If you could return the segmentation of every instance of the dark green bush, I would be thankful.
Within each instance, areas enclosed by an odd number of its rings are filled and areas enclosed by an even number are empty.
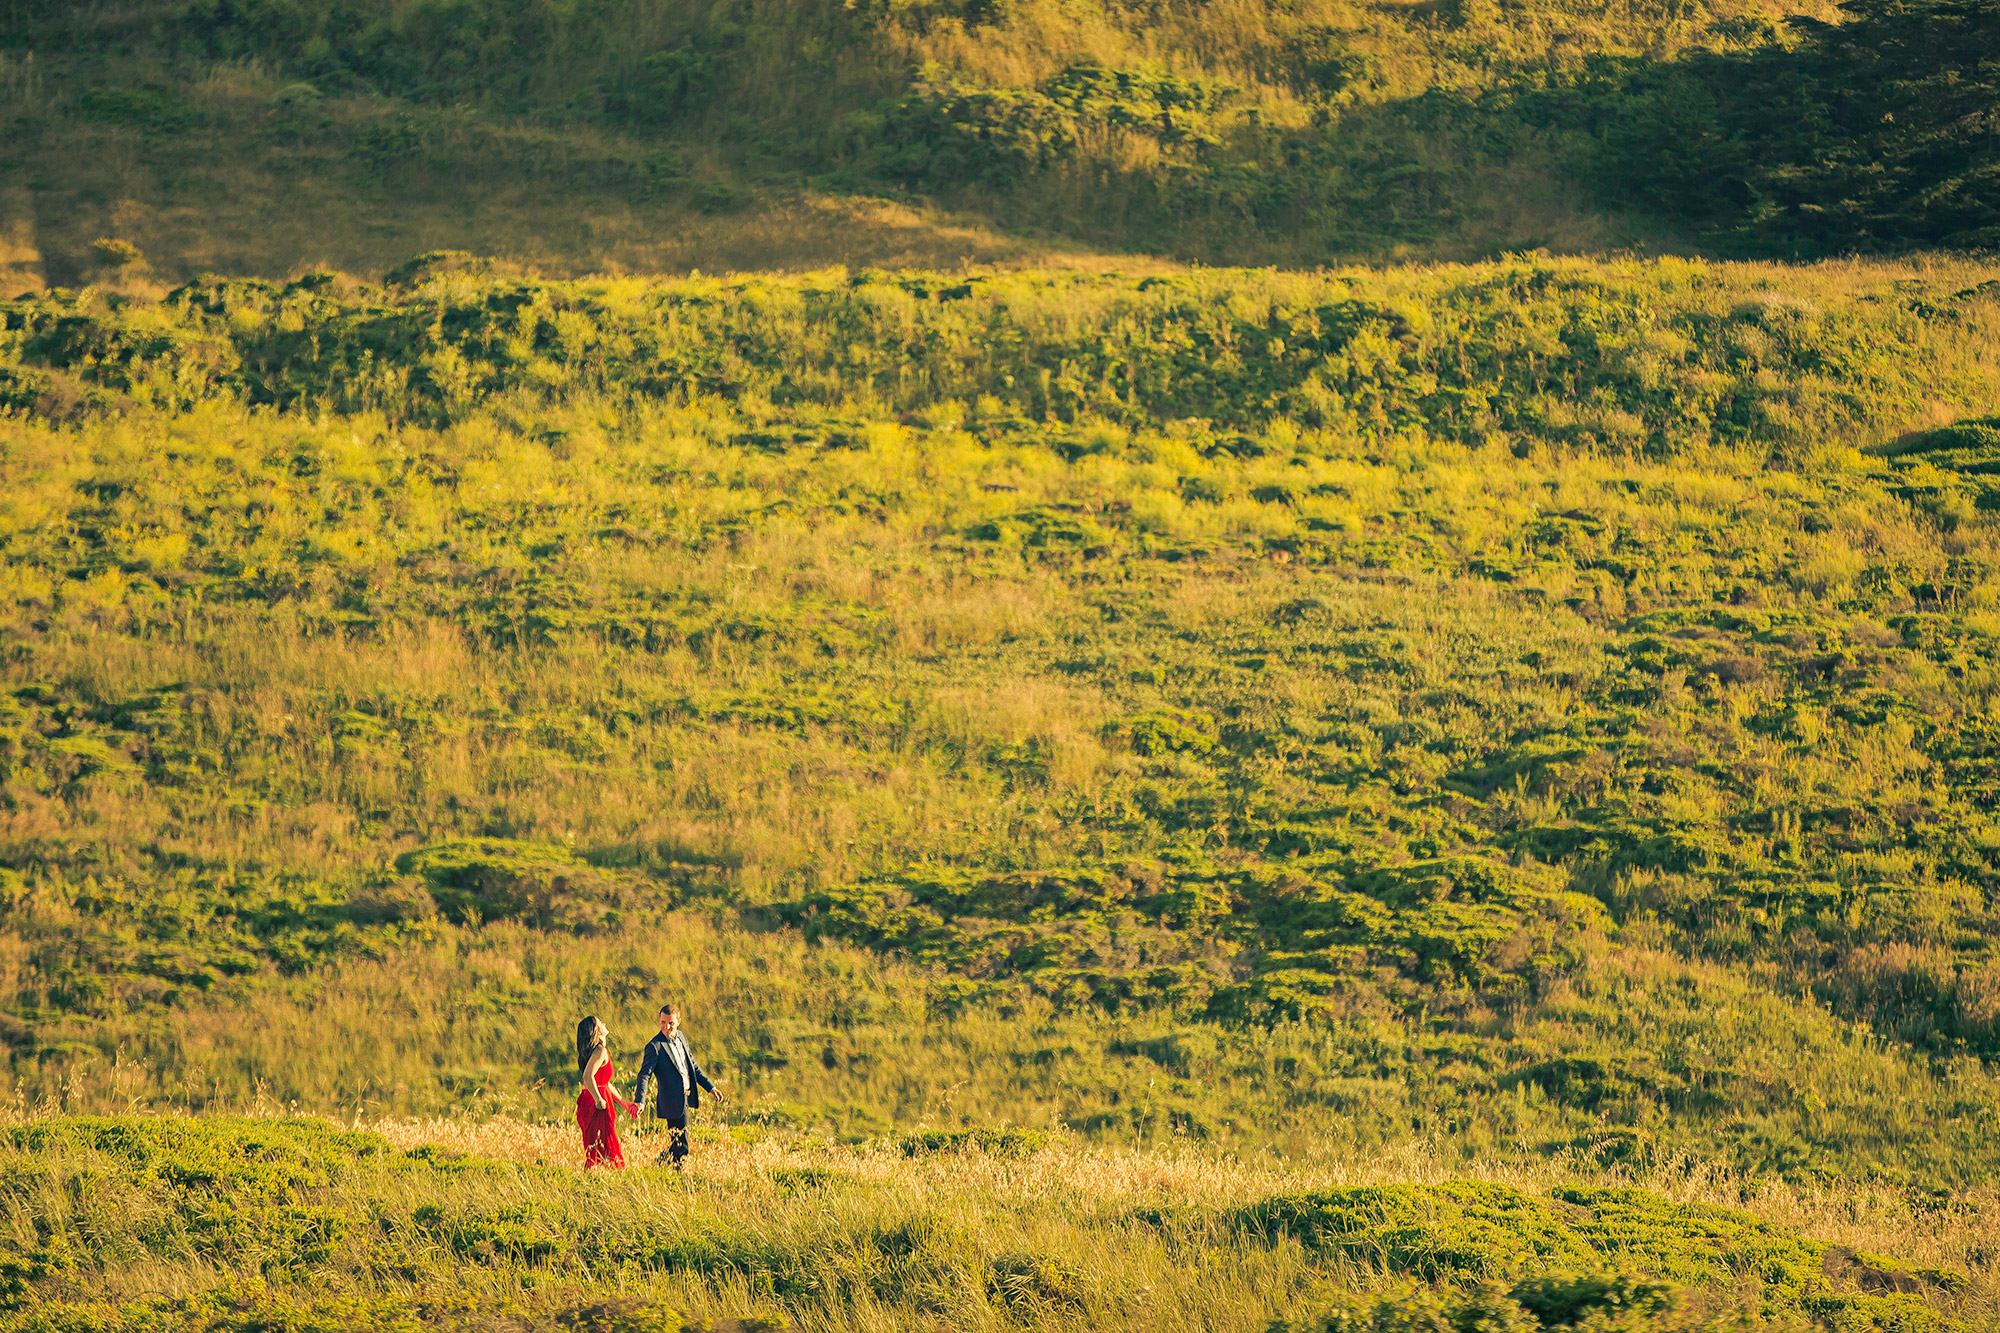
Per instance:
[[[994,1259],[988,1266],[987,1287],[991,1296],[1002,1304],[1033,1316],[1047,1310],[1081,1307],[1086,1275],[1079,1267],[1052,1256],[1010,1255]]]
[[[1590,1327],[1645,1327],[1648,1322],[1670,1313],[1680,1304],[1681,1294],[1674,1286],[1622,1274],[1579,1276],[1541,1276],[1516,1284],[1510,1294],[1545,1327],[1575,1326],[1588,1320]]]
[[[1734,52],[1698,54],[1675,66],[1628,65],[1597,93],[1597,114],[1603,118],[1601,180],[1609,193],[1716,231],[1737,245],[1766,251],[1820,253],[1930,245],[1989,247],[2000,241],[1999,153],[1981,122],[2000,89],[2000,7],[1990,0],[1848,0],[1841,23],[1795,20],[1796,36]]]
[[[1237,90],[1214,81],[1181,77],[1150,67],[1116,69],[1081,63],[1065,69],[1040,88],[980,88],[945,79],[933,68],[883,118],[885,143],[878,156],[879,169],[891,177],[936,184],[975,179],[1007,184],[1076,156],[1089,132],[1113,129],[1155,138],[1163,147],[1185,150],[1216,145],[1210,121]]]
[[[443,842],[407,851],[395,858],[396,871],[425,880],[440,912],[460,923],[469,919],[552,921],[564,905],[591,894],[597,879],[590,866],[580,863],[568,847],[486,838]]]
[[[977,1152],[1002,1157],[1019,1157],[1028,1155],[1046,1146],[1049,1137],[1043,1132],[1007,1127],[1009,1128],[942,1131],[933,1130],[906,1136],[900,1141],[904,1155],[913,1157],[932,1154]]]
[[[190,105],[180,91],[170,86],[107,87],[87,90],[78,101],[85,115],[101,122],[133,128],[155,136],[184,132],[201,123],[204,118],[198,109]]]

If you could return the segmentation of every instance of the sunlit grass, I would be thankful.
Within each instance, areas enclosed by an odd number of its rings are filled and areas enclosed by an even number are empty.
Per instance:
[[[0,420],[0,1029],[19,1116],[314,1112],[545,1172],[354,1185],[339,1216],[469,1207],[496,1228],[626,1206],[751,1246],[705,1267],[635,1251],[586,1259],[614,1291],[665,1281],[689,1313],[775,1312],[834,1329],[1025,1320],[1137,1328],[1156,1314],[1254,1330],[1359,1292],[1422,1305],[1409,1277],[1262,1232],[1226,1209],[1343,1185],[1473,1179],[1535,1191],[1632,1182],[1663,1198],[1742,1207],[1810,1236],[1969,1278],[1905,1295],[1976,1321],[1989,1299],[1996,995],[1991,929],[1995,538],[1987,474],[1914,433],[1990,408],[1994,342],[1978,266],[1581,264],[1535,259],[1434,272],[1182,274],[1182,294],[1122,278],[1003,274],[948,302],[919,274],[521,286],[448,260],[394,308],[382,358],[319,362],[307,325],[344,348],[369,293],[238,289],[257,322],[147,306],[19,304],[7,373],[35,397]],[[707,1108],[692,1177],[574,1178],[572,1024],[602,1015],[626,1080],[663,999],[676,999],[729,1100]],[[489,1318],[568,1310],[534,1272],[398,1256],[342,1268],[337,1299],[392,1304],[449,1279]],[[265,1235],[227,1258],[126,1240],[123,1297],[298,1304],[292,1275],[254,1298],[229,1286],[313,1238]],[[905,1158],[905,1135],[1016,1128],[1056,1137],[1021,1160]],[[724,387],[640,392],[660,358],[728,345]],[[28,319],[122,347],[170,350],[51,363],[26,339]],[[252,375],[298,374],[323,397],[285,411],[242,404]],[[414,377],[449,318],[472,397]],[[42,1257],[31,1300],[53,1310],[100,1278]],[[1913,281],[1958,303],[1927,323],[1882,302]],[[834,1253],[840,1299],[777,1290]],[[938,1253],[897,1230],[918,1213],[961,1219]],[[1720,1317],[1755,1297],[1709,1290],[1682,1314]],[[1891,1327],[1899,1309],[1836,1305],[1819,1314]],[[1318,362],[1257,350],[1276,325]],[[1752,299],[1783,279],[1819,312]],[[1561,290],[1525,315],[1493,291]],[[153,1236],[138,1211],[101,1234]]]

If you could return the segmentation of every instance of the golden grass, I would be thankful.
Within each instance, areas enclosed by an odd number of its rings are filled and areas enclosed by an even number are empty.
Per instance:
[[[685,1174],[700,1200],[743,1207],[746,1196],[767,1201],[773,1171],[815,1167],[883,1192],[906,1206],[951,1215],[1009,1198],[1058,1202],[1104,1216],[1144,1206],[1228,1207],[1279,1194],[1361,1186],[1483,1180],[1539,1194],[1564,1185],[1629,1184],[1678,1201],[1735,1209],[1823,1242],[1891,1256],[1908,1265],[1967,1271],[1976,1281],[1963,1303],[1974,1310],[1994,1298],[2000,1245],[2000,1189],[1982,1186],[1956,1195],[1947,1214],[1912,1208],[1908,1195],[1877,1185],[1832,1181],[1818,1187],[1741,1176],[1714,1162],[1673,1156],[1640,1173],[1610,1171],[1573,1159],[1526,1157],[1467,1162],[1436,1139],[1415,1138],[1361,1155],[1333,1143],[1286,1154],[1226,1154],[1184,1143],[1143,1149],[1095,1147],[1058,1131],[1047,1146],[1021,1157],[968,1153],[908,1155],[891,1139],[853,1147],[762,1129],[727,1112],[707,1111],[696,1116],[695,1147]],[[535,1165],[578,1165],[581,1154],[575,1125],[510,1118],[356,1118],[348,1127],[379,1134],[402,1151],[429,1144],[478,1158]],[[661,1178],[647,1166],[666,1141],[661,1130],[634,1133],[621,1121],[635,1194],[656,1196]],[[782,1199],[753,1205],[760,1209],[800,1207]]]
[[[211,406],[166,421],[143,413],[68,430],[1,422],[11,532],[102,520],[121,562],[53,598],[20,595],[18,687],[116,703],[180,681],[191,747],[230,751],[247,803],[116,775],[9,791],[0,838],[23,848],[108,848],[111,864],[36,876],[0,942],[0,985],[40,1012],[69,942],[124,923],[84,897],[156,853],[213,867],[308,870],[345,894],[427,839],[476,833],[585,847],[642,909],[615,929],[420,924],[197,993],[133,971],[117,1012],[49,1020],[14,1075],[59,1110],[274,1109],[327,1112],[390,1137],[516,1162],[575,1163],[559,1034],[582,1011],[605,1015],[620,1051],[635,1051],[661,998],[680,999],[731,1100],[709,1112],[691,1176],[556,1177],[536,1202],[570,1209],[572,1186],[681,1224],[722,1208],[799,1237],[821,1223],[771,1173],[815,1166],[878,1192],[905,1213],[931,1209],[1124,1263],[1103,1240],[995,1200],[1049,1197],[1087,1217],[1151,1202],[1234,1203],[1317,1186],[1472,1177],[1531,1187],[1628,1179],[1671,1197],[1746,1208],[1822,1239],[1974,1274],[1973,1304],[1991,1293],[1997,1205],[1985,1183],[1940,1196],[1897,1183],[1976,1177],[1996,1079],[1974,1060],[1931,1059],[1833,1015],[1779,965],[1672,958],[1689,941],[1646,915],[1731,886],[1645,869],[1579,887],[1634,913],[1618,943],[1592,933],[1529,1000],[1469,990],[1402,1016],[1366,981],[1323,1025],[1213,1026],[1180,1011],[1112,1013],[1003,989],[951,1016],[958,976],[776,928],[773,901],[864,881],[905,906],[932,865],[997,872],[1128,853],[1071,812],[1116,786],[1206,779],[1190,754],[1137,753],[1119,739],[1138,708],[1242,709],[1273,755],[1259,798],[1318,813],[1314,770],[1359,775],[1347,809],[1384,820],[1400,810],[1392,786],[1445,760],[1389,738],[1417,719],[1468,755],[1491,733],[1559,728],[1602,695],[1627,606],[1722,602],[1675,554],[1725,535],[1767,553],[1764,606],[1813,610],[1885,559],[1912,582],[1970,556],[1994,604],[1992,524],[1932,522],[1865,475],[1850,447],[1909,419],[1888,411],[1788,474],[1720,449],[1669,462],[1405,441],[1293,452],[1309,428],[1271,421],[1268,458],[1206,458],[1176,431],[1079,419],[1073,436],[1106,452],[1063,463],[1042,444],[973,436],[999,407],[947,401],[857,429],[858,447],[772,456],[730,439],[737,427],[785,420],[769,403],[614,412],[587,398],[429,431],[376,416],[276,418]],[[1615,794],[1615,766],[1694,752],[1646,808],[1683,826],[1718,826],[1740,803],[1771,812],[1773,841],[1797,834],[1798,804],[1916,806],[1937,790],[1907,721],[1851,730],[1775,671],[1713,685],[1678,667],[1659,677],[1618,758],[1594,753],[1560,776],[1481,793],[1494,828],[1542,827]],[[165,618],[136,572],[188,565],[206,513],[242,518],[242,565],[393,572],[431,560],[507,580],[544,572],[696,602],[718,622],[782,627],[770,640],[707,634],[632,652],[582,632],[531,648],[492,642],[420,603],[353,637],[313,629],[323,589],[271,604],[212,602]],[[1699,289],[1709,312],[1767,295],[1832,309],[1915,282],[1971,286],[1991,265],[1923,260],[1796,269],[1668,263],[1644,271]],[[1109,557],[1059,564],[961,539],[972,524],[1045,504],[1106,525],[1120,503],[1166,539],[1215,539],[1224,549],[1169,568]],[[1262,1281],[1231,1316],[1247,1329],[1323,1277],[1289,1251],[1236,1249],[1182,1272],[1151,1238],[1129,1275],[1189,1310]],[[1557,1057],[1666,1059],[1669,1044],[1730,1091],[1694,1112],[1642,1090],[1607,1114],[1545,1093],[1535,1071]],[[1575,509],[1647,553],[1628,587],[1595,580],[1596,536],[1506,588],[1463,571],[1548,515]],[[1283,568],[1258,539],[1325,531],[1450,537],[1446,566]],[[905,1158],[891,1136],[921,1126],[1075,1124],[1030,1158]],[[1211,275],[1248,316],[1364,278],[1421,296],[1429,275]],[[1969,401],[1990,390],[1996,327],[1973,305],[1925,365]],[[1105,292],[1056,274],[1018,287],[1033,327],[1084,329],[1111,307]],[[1927,715],[1950,718],[1994,693],[1913,660],[1894,687]],[[1311,654],[1272,651],[1280,608],[1308,591],[1321,618]],[[556,561],[486,514],[560,515],[573,540]],[[1790,1184],[1736,1174],[1719,1159],[1753,1143],[1807,1164]],[[1344,724],[1317,761],[1288,767],[1292,714]],[[597,538],[600,514],[631,499],[672,540]],[[392,458],[432,457],[459,489],[388,486]],[[1828,873],[1916,881],[1919,861],[1892,848]],[[1597,1165],[1592,1135],[1662,1145],[1641,1169]],[[1094,947],[1119,966],[1162,937],[1122,923]],[[407,740],[355,741],[340,719],[365,703]],[[1231,681],[1211,694],[1128,691],[1174,671]],[[764,703],[835,701],[806,720],[746,721]],[[812,638],[826,604],[863,630],[829,649]],[[297,448],[337,482],[299,483],[283,464]],[[892,1327],[900,1316],[859,1307],[826,1326]],[[719,1310],[750,1295],[692,1284],[686,1299]],[[798,295],[775,281],[742,297],[780,311]],[[1900,651],[1901,636],[1874,621],[1848,638]],[[118,1045],[115,1059],[63,1049],[72,1036]],[[642,283],[605,279],[602,300],[639,300]],[[813,508],[851,489],[871,516]],[[1785,737],[1738,724],[1788,708]],[[909,314],[896,292],[877,295],[884,322]],[[173,865],[146,883],[172,909]],[[1696,622],[1675,642],[1726,641]],[[160,1290],[206,1279],[162,1270]],[[164,468],[172,495],[138,485]]]
[[[1153,1290],[1164,1310],[1225,1300],[1246,1279],[1255,1283],[1213,1328],[1250,1328],[1341,1288],[1399,1290],[1398,1281],[1363,1264],[1314,1262],[1286,1242],[1268,1248],[1250,1236],[1219,1242],[1227,1253],[1169,1253],[1157,1237],[1125,1221],[1140,1208],[1222,1209],[1320,1189],[1480,1180],[1539,1194],[1561,1186],[1632,1185],[1679,1202],[1732,1208],[1819,1242],[1892,1257],[1909,1267],[1952,1269],[1969,1275],[1972,1285],[1949,1302],[1954,1314],[1979,1324],[1994,1301],[2000,1237],[2000,1192],[1987,1185],[1957,1192],[1943,1212],[1898,1189],[1838,1180],[1815,1186],[1743,1177],[1712,1161],[1673,1155],[1640,1172],[1604,1169],[1574,1157],[1501,1154],[1468,1162],[1447,1138],[1420,1135],[1361,1154],[1340,1143],[1304,1141],[1291,1153],[1230,1153],[1181,1142],[1140,1149],[1093,1146],[1058,1130],[1045,1146],[1017,1156],[976,1152],[909,1155],[890,1137],[854,1145],[764,1127],[725,1106],[696,1116],[695,1151],[681,1176],[651,1165],[665,1134],[622,1127],[631,1170],[583,1173],[574,1124],[510,1118],[354,1116],[343,1127],[378,1134],[402,1152],[427,1146],[476,1159],[574,1170],[574,1175],[459,1179],[441,1201],[433,1184],[364,1170],[329,1200],[344,1208],[378,1200],[395,1209],[442,1201],[450,1208],[506,1209],[575,1220],[608,1208],[664,1234],[734,1225],[784,1245],[915,1216],[934,1218],[985,1245],[1050,1253],[1106,1282]],[[770,1306],[738,1282],[681,1277],[653,1278],[650,1288],[695,1314],[731,1316]],[[122,1296],[198,1294],[219,1277],[199,1265],[147,1263],[111,1285]],[[844,1308],[816,1307],[803,1320],[808,1328],[905,1327],[898,1315],[863,1302]],[[497,1298],[514,1285],[510,1275],[469,1270],[457,1275],[470,1292]],[[784,1183],[802,1171],[820,1173],[838,1189],[800,1191]],[[600,1291],[633,1289],[629,1275],[606,1273]],[[46,1114],[15,1109],[5,1121],[28,1126]],[[268,1103],[245,1108],[252,1116],[283,1117],[287,1112]],[[1160,1326],[1143,1319],[1117,1326]]]

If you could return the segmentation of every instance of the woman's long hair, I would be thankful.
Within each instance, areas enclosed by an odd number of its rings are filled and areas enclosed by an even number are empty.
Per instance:
[[[600,1020],[594,1015],[583,1017],[578,1026],[576,1039],[579,1073],[587,1069],[592,1052],[600,1046],[596,1031]]]

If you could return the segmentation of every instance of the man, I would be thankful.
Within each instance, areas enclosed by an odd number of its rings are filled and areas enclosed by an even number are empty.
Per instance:
[[[719,1091],[695,1061],[679,1025],[678,1007],[668,1003],[659,1010],[659,1034],[651,1038],[645,1047],[637,1082],[635,1101],[644,1107],[649,1080],[658,1077],[656,1116],[666,1121],[669,1129],[671,1165],[679,1171],[689,1151],[688,1108],[699,1106],[700,1090],[706,1090],[718,1101],[723,1100]]]

